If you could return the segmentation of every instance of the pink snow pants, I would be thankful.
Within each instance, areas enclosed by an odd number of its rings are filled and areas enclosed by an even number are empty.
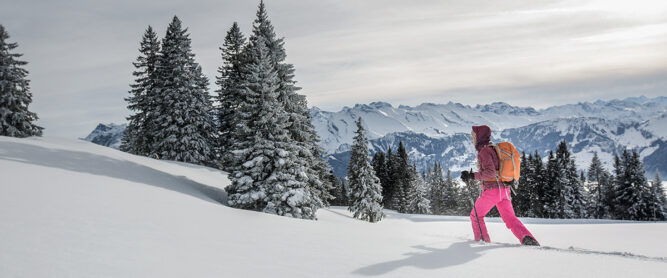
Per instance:
[[[470,215],[475,241],[481,241],[480,230],[480,224],[483,236],[483,237],[486,242],[490,242],[490,240],[484,220],[485,215],[495,206],[497,207],[502,219],[506,225],[519,240],[521,242],[525,236],[530,236],[534,238],[532,235],[515,215],[511,201],[509,198],[511,189],[509,187],[501,189],[497,188],[484,190],[481,195],[476,201],[475,206],[479,220],[479,226],[478,224],[474,209],[472,210]]]

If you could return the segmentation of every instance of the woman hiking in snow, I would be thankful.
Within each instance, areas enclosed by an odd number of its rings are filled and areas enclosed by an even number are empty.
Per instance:
[[[478,172],[464,171],[461,174],[461,179],[466,183],[473,180],[482,180],[481,186],[483,191],[476,201],[470,215],[474,234],[475,241],[479,241],[483,239],[486,243],[491,241],[487,231],[484,220],[485,215],[495,206],[496,206],[505,224],[520,241],[524,245],[540,245],[533,236],[515,215],[512,205],[510,196],[511,192],[510,185],[503,182],[498,179],[499,160],[498,155],[490,140],[491,136],[491,131],[489,127],[485,125],[473,126],[471,135],[473,144],[477,150]]]

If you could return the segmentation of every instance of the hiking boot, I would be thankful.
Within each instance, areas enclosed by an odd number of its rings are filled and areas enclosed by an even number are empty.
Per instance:
[[[540,245],[533,237],[529,236],[525,236],[522,240],[522,245],[533,246],[540,246]]]

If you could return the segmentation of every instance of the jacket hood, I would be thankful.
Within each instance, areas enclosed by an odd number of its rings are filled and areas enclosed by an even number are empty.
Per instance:
[[[483,147],[487,146],[490,142],[491,133],[491,129],[486,125],[482,125],[480,126],[472,126],[472,130],[475,134],[476,138],[476,145],[475,147],[477,151],[480,151]]]

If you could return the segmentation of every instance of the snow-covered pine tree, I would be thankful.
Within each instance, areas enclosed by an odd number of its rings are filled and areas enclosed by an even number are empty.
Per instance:
[[[406,213],[408,210],[408,205],[407,196],[411,187],[410,168],[410,161],[406,150],[401,140],[397,151],[397,152],[392,158],[393,178],[394,182],[393,199],[392,207],[401,213]]]
[[[0,136],[20,137],[41,136],[43,128],[33,123],[39,119],[36,113],[29,111],[28,107],[32,100],[32,94],[30,93],[29,80],[27,79],[28,71],[22,67],[28,63],[17,59],[23,55],[18,53],[13,53],[14,49],[18,47],[18,43],[11,43],[7,41],[10,37],[4,26],[0,24]]]
[[[650,220],[652,213],[649,208],[650,204],[650,189],[647,183],[643,166],[636,151],[629,152],[625,149],[619,162],[620,166],[617,170],[615,204],[616,216],[622,219],[633,220]]]
[[[380,179],[380,183],[382,187],[383,205],[384,207],[388,207],[387,200],[389,200],[389,178],[388,176],[386,156],[384,152],[378,150],[373,156],[371,163],[373,167],[378,178]]]
[[[655,177],[651,186],[651,195],[653,196],[652,201],[655,204],[652,206],[654,218],[657,220],[664,220],[667,216],[667,196],[665,196],[665,189],[662,185],[662,180],[660,177],[660,173],[655,169]],[[662,211],[662,215],[661,217],[660,211]]]
[[[407,202],[408,204],[408,212],[415,214],[431,214],[431,210],[429,196],[429,189],[427,184],[424,180],[422,176],[418,172],[415,165],[413,164],[410,169],[410,186],[408,190]]]
[[[432,213],[437,215],[441,215],[445,213],[445,201],[447,192],[445,190],[445,182],[443,176],[443,171],[439,162],[435,162],[433,167],[430,173],[429,178],[427,182],[430,184],[431,190],[430,199],[431,203]]]
[[[559,191],[561,206],[560,204],[561,210],[557,216],[561,218],[586,218],[586,205],[583,194],[583,190],[579,175],[574,161],[565,141],[561,141],[557,149],[556,154],[557,175],[555,179],[555,182]]]
[[[468,204],[468,199],[462,195],[469,192],[463,192],[464,190],[458,186],[449,169],[448,169],[445,176],[443,189],[444,193],[444,215],[469,215],[469,211],[470,207],[465,205]]]
[[[532,161],[528,163],[532,165],[532,176],[533,184],[531,192],[530,190],[531,210],[531,217],[545,217],[544,206],[544,201],[543,196],[546,189],[545,188],[549,186],[547,177],[546,168],[538,151],[535,151],[532,157]]]
[[[573,213],[572,218],[588,218],[587,209],[587,197],[586,192],[584,188],[585,177],[582,173],[578,175],[577,172],[577,167],[575,163],[575,160],[572,156],[568,164],[570,176],[569,177],[569,186],[571,187],[572,197],[572,201]]]
[[[651,200],[650,209],[653,220],[664,220],[667,216],[667,211],[665,210],[666,200],[665,192],[662,183],[658,170],[656,170],[654,179],[652,183],[650,188],[651,194]]]
[[[153,146],[152,131],[157,129],[155,120],[157,116],[154,105],[155,91],[157,79],[157,65],[160,49],[159,39],[151,26],[148,26],[142,38],[139,49],[140,55],[132,65],[136,68],[133,74],[135,79],[129,92],[130,96],[124,99],[128,102],[127,108],[135,113],[127,117],[128,123],[121,140],[120,150],[137,155],[151,156]]]
[[[532,163],[532,156],[526,157],[525,153],[522,153],[521,159],[520,170],[521,175],[519,179],[519,186],[517,190],[515,190],[516,194],[512,199],[512,203],[517,216],[526,216],[531,215],[531,196],[530,192],[534,186],[533,173],[534,171]]]
[[[396,209],[394,206],[395,202],[394,201],[395,183],[396,185],[395,176],[395,161],[394,163],[396,157],[393,153],[391,147],[388,148],[385,158],[385,166],[387,175],[385,184],[383,184],[383,203],[385,208],[392,209]]]
[[[343,198],[344,202],[343,205],[345,206],[349,206],[350,204],[350,191],[349,181],[347,180],[347,176],[343,177],[338,178],[342,186]]]
[[[169,25],[161,47],[158,62],[158,78],[155,102],[158,114],[156,121],[158,125],[152,131],[154,153],[161,159],[181,161],[195,164],[212,165],[215,155],[213,146],[215,137],[215,129],[211,99],[206,89],[207,81],[201,70],[200,66],[195,62],[187,29],[182,28],[181,21],[175,16]]]
[[[318,204],[319,207],[328,207],[330,203],[335,197],[329,193],[334,187],[331,177],[334,176],[333,169],[327,161],[323,157],[324,151],[318,144],[314,144],[311,149],[311,155],[313,159],[311,163],[306,163],[306,166],[311,164],[311,167],[306,169],[312,169],[311,176],[317,176],[319,183],[313,178],[309,179],[310,188],[314,198],[319,199]]]
[[[216,151],[219,139],[216,123],[217,112],[214,108],[213,103],[213,97],[208,93],[209,79],[203,72],[202,66],[196,63],[192,65],[195,67],[196,81],[196,86],[204,93],[196,96],[200,98],[197,102],[204,108],[201,110],[208,110],[208,116],[202,116],[202,119],[209,121],[203,124],[206,126],[199,126],[199,130],[204,133],[208,140],[208,145],[211,151],[207,157],[209,157],[209,161],[202,163],[212,167],[219,166],[218,159],[219,153]],[[210,127],[207,131],[206,127]]]
[[[308,188],[308,176],[304,167],[298,160],[296,147],[287,130],[288,117],[277,98],[277,75],[270,58],[264,39],[260,37],[251,41],[248,51],[248,61],[244,66],[245,79],[243,99],[239,106],[240,126],[236,130],[248,135],[251,140],[235,140],[229,149],[234,155],[235,161],[231,165],[236,165],[229,177],[232,182],[227,188],[230,206],[261,211],[268,213],[307,219],[314,219],[318,204]]]
[[[248,39],[252,42],[261,36],[267,47],[271,62],[276,70],[278,80],[277,87],[278,98],[288,116],[288,124],[287,128],[298,149],[297,155],[300,161],[306,169],[306,173],[309,177],[309,188],[321,207],[326,206],[333,197],[329,193],[333,185],[328,181],[327,176],[331,170],[329,165],[322,156],[325,152],[319,145],[320,138],[316,132],[311,120],[310,111],[307,107],[306,96],[295,93],[302,88],[295,86],[294,75],[294,65],[285,63],[286,53],[283,38],[277,38],[272,24],[268,17],[264,3],[260,1],[253,26],[252,36]]]
[[[365,130],[362,124],[361,117],[356,121],[357,129],[350,155],[350,161],[348,167],[348,177],[350,189],[350,202],[349,211],[353,212],[355,218],[371,222],[379,222],[384,216],[382,209],[382,199],[380,182],[368,160],[369,155],[368,144],[368,138],[366,137]]]
[[[607,214],[604,197],[606,193],[604,190],[609,187],[604,184],[609,181],[608,180],[609,173],[604,168],[597,152],[595,152],[588,170],[588,190],[590,198],[589,199],[589,213],[591,217],[599,219],[603,218]]]
[[[246,40],[235,21],[232,26],[228,31],[225,37],[222,47],[220,47],[223,63],[218,70],[219,76],[216,77],[216,83],[219,87],[216,91],[218,104],[217,113],[219,132],[219,139],[217,144],[221,159],[221,165],[224,170],[229,170],[224,159],[229,156],[224,155],[230,147],[232,136],[232,129],[236,127],[237,109],[240,102],[239,98],[243,93],[244,88],[242,87],[244,75],[241,70],[243,63],[243,50]]]
[[[584,170],[580,171],[580,176],[578,181],[579,183],[578,188],[579,186],[579,191],[581,195],[583,207],[582,207],[580,215],[581,218],[592,218],[592,217],[589,213],[589,211],[591,195],[587,189],[588,188],[588,184],[585,172],[583,171]]]
[[[348,206],[347,197],[346,191],[344,183],[344,179],[336,177],[332,175],[333,179],[332,183],[334,187],[331,192],[331,194],[335,198],[331,201],[331,205],[336,206]]]
[[[563,210],[561,196],[563,181],[558,178],[560,173],[559,166],[555,157],[554,156],[553,151],[550,151],[547,160],[546,168],[542,175],[545,181],[542,190],[542,209],[543,217],[548,218],[562,218],[561,213]]]
[[[658,198],[663,205],[667,205],[667,197],[665,194],[664,188],[662,184],[661,175],[660,177],[659,172],[656,168],[653,184],[656,188],[656,192],[658,192]]]
[[[609,209],[609,213],[608,215],[610,219],[622,219],[622,216],[618,214],[619,207],[617,203],[617,194],[620,188],[621,188],[620,184],[625,184],[626,177],[625,176],[625,164],[622,160],[622,156],[616,155],[614,157],[614,163],[613,176],[611,190],[607,191],[605,197],[605,208]],[[625,155],[627,155],[627,150],[624,150]]]
[[[610,172],[605,170],[603,174],[600,178],[600,184],[602,192],[602,206],[604,213],[603,218],[613,219],[614,212],[613,205],[614,201],[615,189],[614,177]]]

